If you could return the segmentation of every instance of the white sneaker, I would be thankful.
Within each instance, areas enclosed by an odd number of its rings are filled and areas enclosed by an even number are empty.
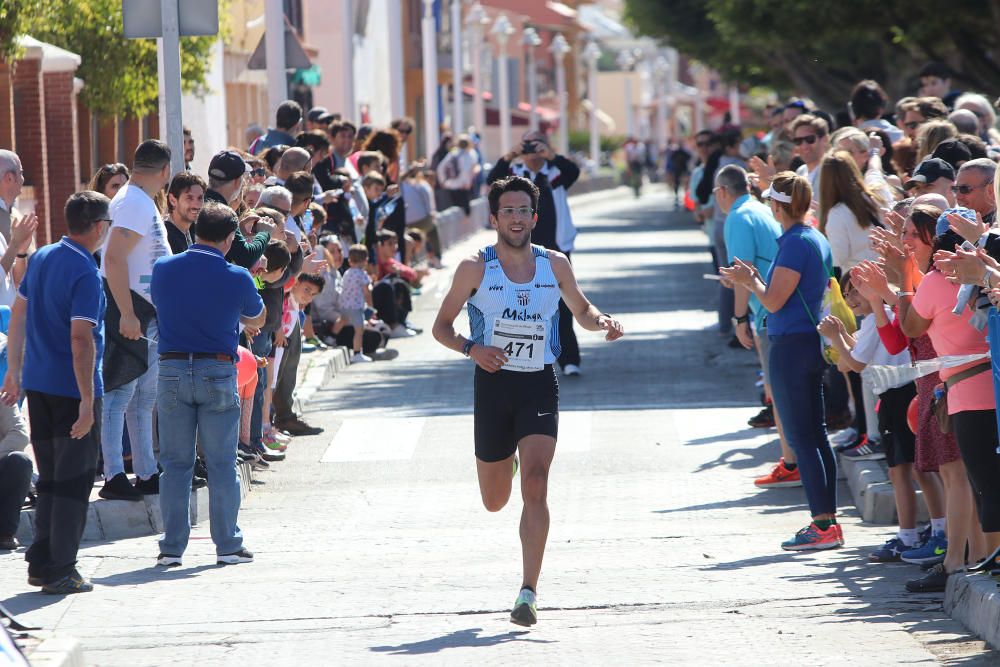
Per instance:
[[[853,427],[849,427],[830,436],[829,439],[830,443],[834,446],[846,444],[854,441],[857,437],[857,431]]]
[[[351,359],[351,363],[357,363],[372,362],[373,360],[371,357],[367,356],[360,352],[355,352]]]
[[[399,324],[393,327],[389,335],[390,338],[402,338],[416,336],[417,332],[401,324]]]
[[[575,364],[566,364],[563,368],[563,374],[566,376],[580,376],[581,372],[579,366]]]

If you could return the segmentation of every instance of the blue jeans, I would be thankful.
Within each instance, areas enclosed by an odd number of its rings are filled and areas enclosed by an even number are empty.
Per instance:
[[[250,443],[246,443],[256,450],[262,448],[263,422],[264,424],[263,409],[264,392],[267,385],[267,367],[257,369],[258,379],[253,399],[250,430]],[[251,341],[251,350],[257,357],[266,357],[271,353],[272,343],[270,333],[260,333]]]
[[[155,318],[149,325],[145,336],[149,339],[147,357],[149,366],[146,372],[138,378],[105,394],[102,413],[101,448],[104,461],[105,480],[124,472],[123,449],[123,430],[127,421],[131,445],[133,470],[139,478],[148,479],[157,473],[157,463],[153,448],[152,417],[157,398],[158,329]]]
[[[237,523],[240,501],[240,485],[236,470],[237,446],[240,414],[235,365],[210,359],[160,360],[157,399],[160,458],[163,473],[160,479],[160,500],[165,530],[160,545],[161,553],[180,556],[184,551],[189,540],[191,482],[196,455],[196,436],[201,442],[208,471],[209,509],[211,535],[218,554],[234,553],[242,548],[243,538]]]
[[[770,342],[769,376],[774,404],[781,417],[785,438],[796,455],[802,481],[812,517],[836,512],[837,473],[835,456],[830,447],[826,432],[822,377],[826,365],[821,355],[819,333],[807,333],[772,336]]]

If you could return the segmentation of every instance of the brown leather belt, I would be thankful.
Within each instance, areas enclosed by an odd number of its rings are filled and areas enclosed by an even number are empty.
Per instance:
[[[226,354],[206,353],[194,353],[168,352],[160,355],[159,360],[178,360],[211,359],[217,361],[224,362],[232,364],[234,362],[232,357]]]

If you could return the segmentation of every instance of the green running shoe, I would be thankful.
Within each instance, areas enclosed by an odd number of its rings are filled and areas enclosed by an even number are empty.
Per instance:
[[[513,458],[513,466],[512,477],[515,477],[517,475],[519,468],[519,460],[516,454],[515,454]]]
[[[522,589],[515,603],[510,619],[512,623],[522,626],[527,627],[534,625],[537,621],[536,597],[533,592],[527,589]]]

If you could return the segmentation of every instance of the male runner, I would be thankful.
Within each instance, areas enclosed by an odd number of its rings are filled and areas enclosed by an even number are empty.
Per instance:
[[[523,564],[523,583],[511,615],[511,622],[528,627],[537,622],[536,591],[549,525],[549,513],[546,501],[548,473],[556,446],[558,419],[558,383],[552,367],[559,355],[559,300],[561,296],[580,325],[590,331],[605,330],[608,342],[620,338],[624,332],[620,323],[591,304],[580,290],[566,255],[529,243],[535,224],[539,190],[530,180],[515,176],[493,182],[489,194],[491,224],[497,231],[497,243],[458,264],[451,288],[441,306],[432,332],[437,341],[456,352],[460,351],[475,362],[475,450],[482,501],[489,512],[500,511],[508,501],[518,465],[516,454],[520,450],[521,490],[524,506],[520,524]],[[472,335],[467,339],[456,332],[453,323],[467,301]]]

